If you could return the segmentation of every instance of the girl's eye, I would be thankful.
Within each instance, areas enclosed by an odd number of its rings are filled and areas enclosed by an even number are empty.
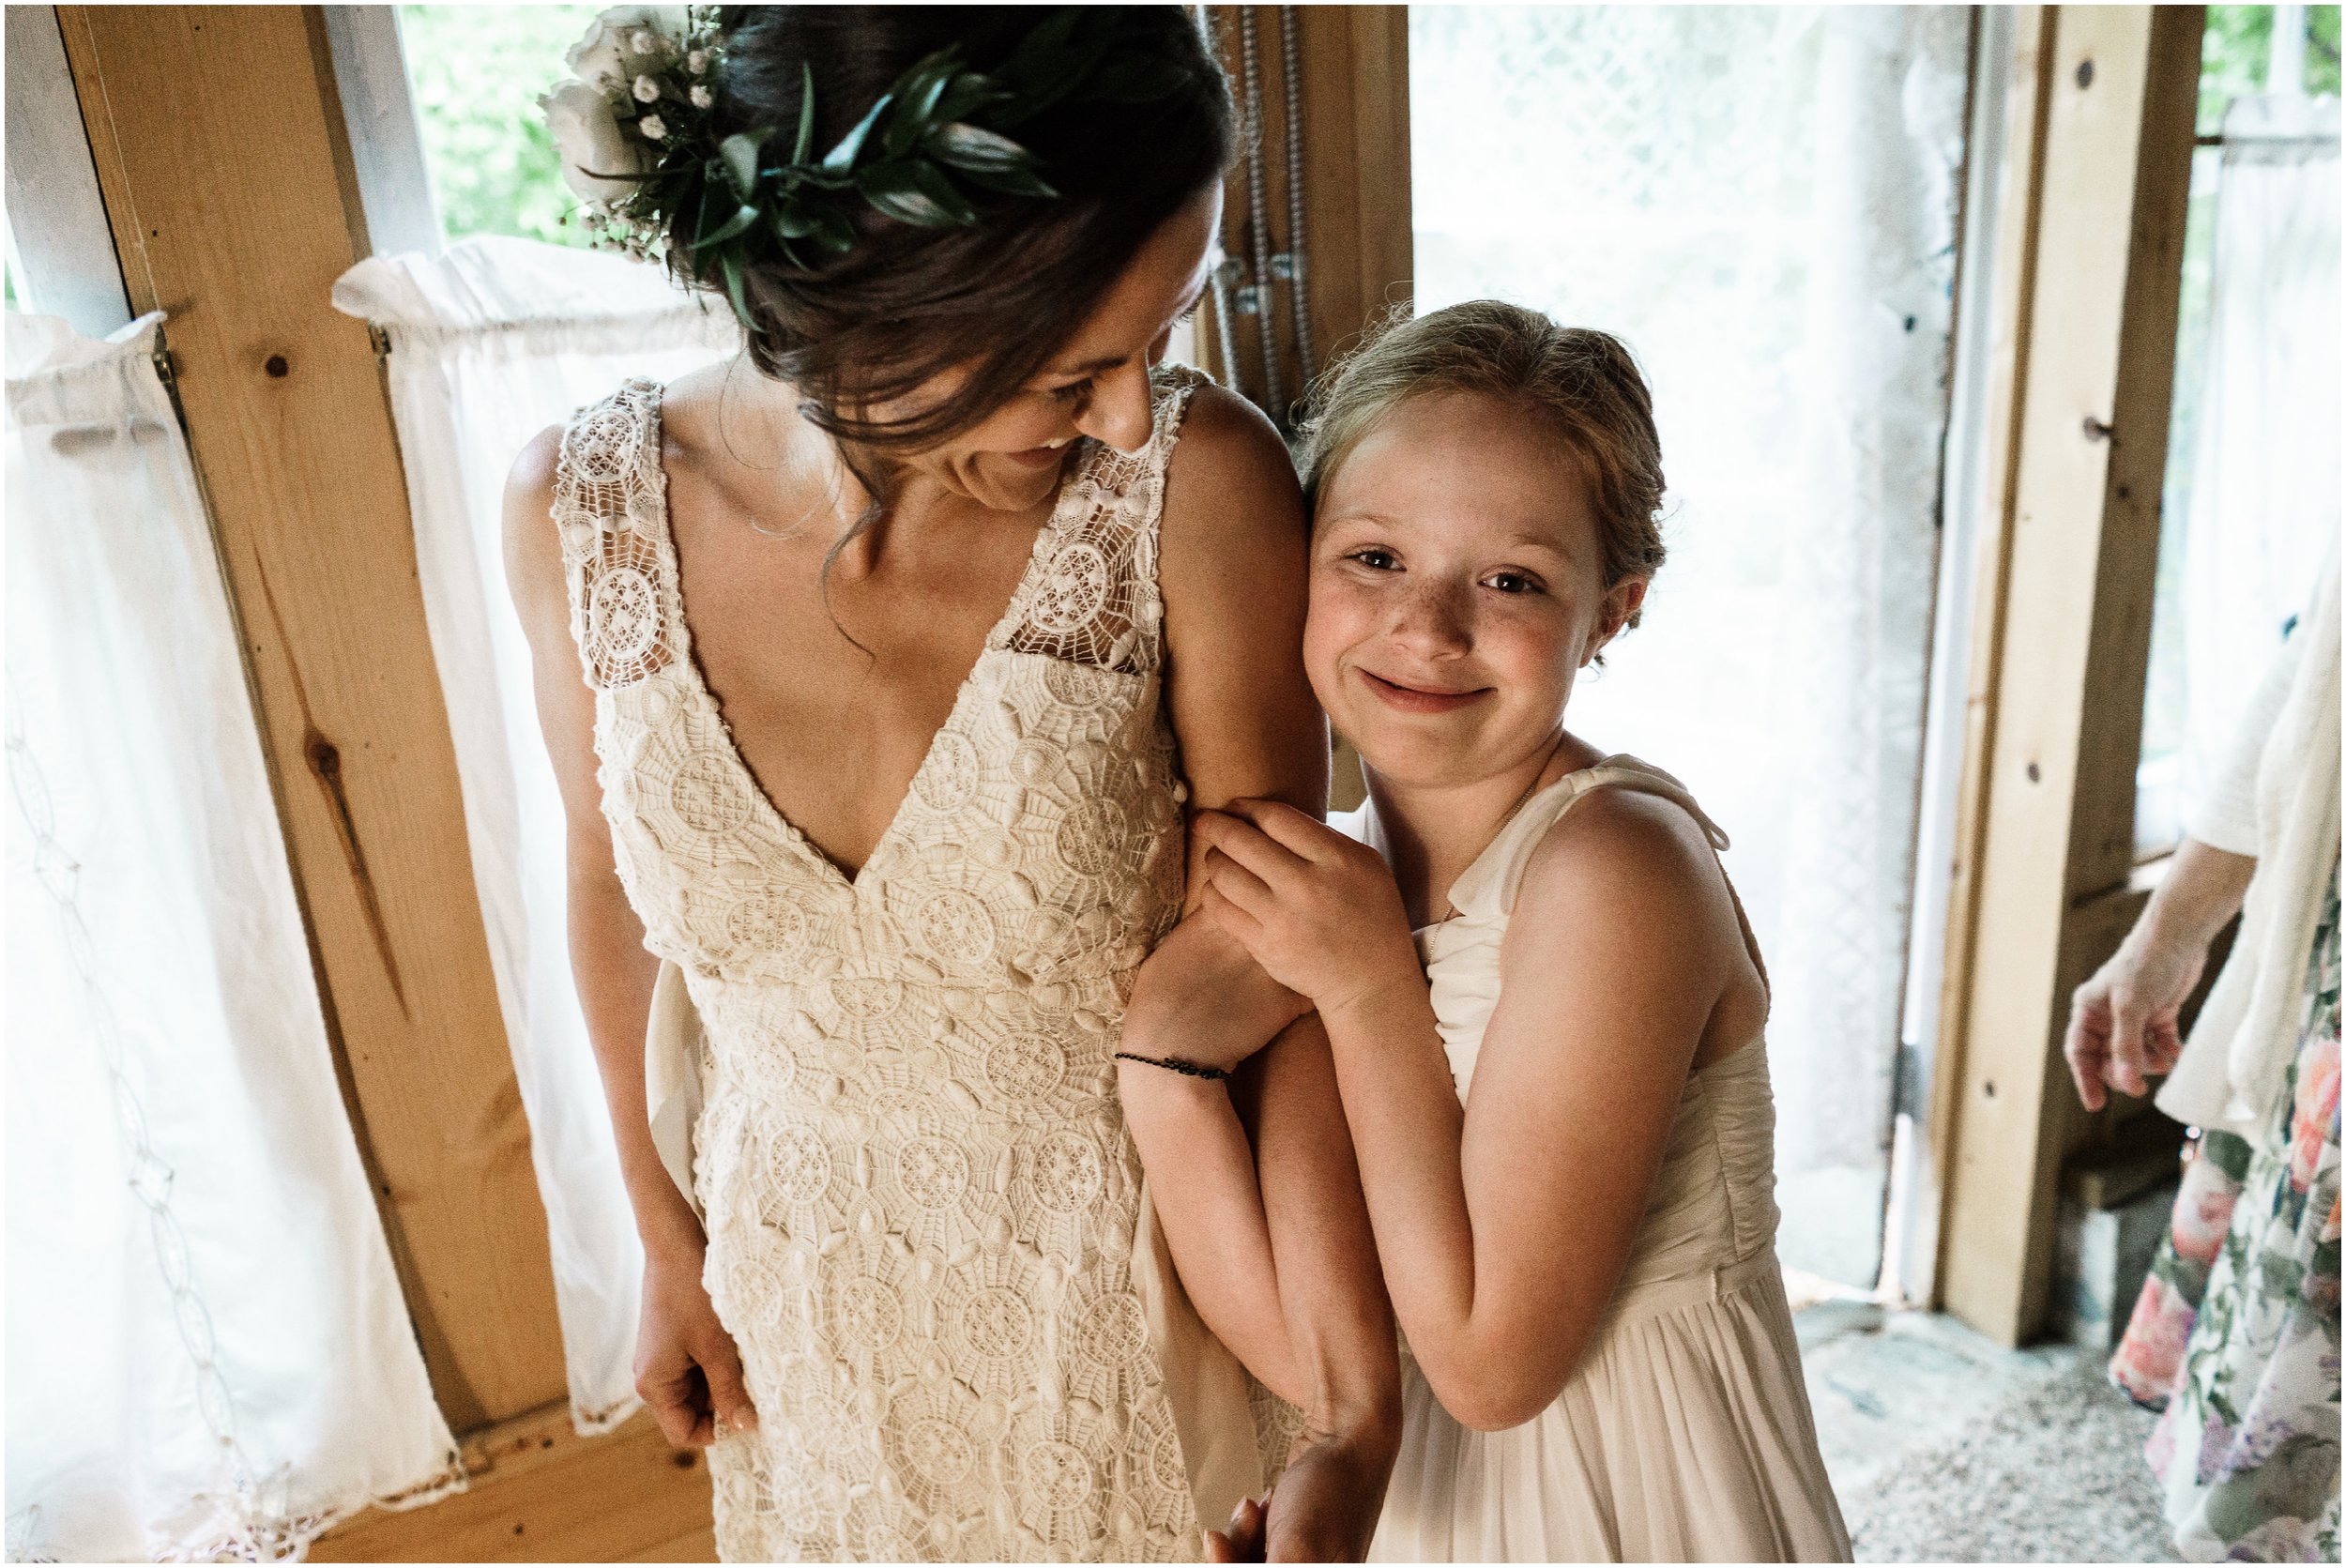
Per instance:
[[[1345,558],[1357,563],[1374,571],[1386,571],[1397,569],[1397,558],[1391,551],[1378,547],[1368,547],[1349,553]]]
[[[1049,389],[1047,394],[1055,401],[1067,403],[1080,402],[1090,393],[1094,386],[1094,378],[1087,377],[1079,381]]]
[[[1516,595],[1540,591],[1540,585],[1527,574],[1515,571],[1501,571],[1492,574],[1485,582],[1492,587],[1504,594]]]

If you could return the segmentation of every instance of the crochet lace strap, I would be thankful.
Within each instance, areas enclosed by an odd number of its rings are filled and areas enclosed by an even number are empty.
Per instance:
[[[999,646],[1086,665],[1135,674],[1154,673],[1162,664],[1162,602],[1159,583],[1159,531],[1166,469],[1192,396],[1207,378],[1192,368],[1167,365],[1155,371],[1151,438],[1131,453],[1091,442],[1061,495],[1044,545],[1044,558],[1023,588],[1020,614],[1011,619]]]
[[[632,379],[608,397],[581,410],[565,430],[557,465],[551,514],[560,533],[576,641],[588,684],[614,691],[635,685],[669,665],[675,657],[677,615],[672,556],[668,552],[660,457],[660,386],[648,380]]]

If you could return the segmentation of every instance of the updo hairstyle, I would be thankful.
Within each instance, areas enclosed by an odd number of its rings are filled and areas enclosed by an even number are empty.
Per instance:
[[[1479,393],[1545,421],[1572,454],[1589,489],[1600,542],[1603,586],[1607,590],[1632,577],[1653,577],[1667,556],[1658,521],[1666,487],[1649,390],[1627,346],[1605,331],[1560,326],[1541,312],[1493,299],[1451,306],[1413,320],[1398,310],[1363,344],[1324,375],[1312,391],[1302,462],[1306,494],[1315,504],[1332,474],[1373,428],[1410,399],[1450,393]]]
[[[1178,68],[1183,84],[1150,102],[1063,101],[1013,127],[1010,135],[1035,155],[1057,198],[1013,197],[964,189],[982,219],[971,227],[920,228],[862,209],[855,248],[802,271],[775,257],[746,268],[743,292],[755,327],[746,347],[757,369],[805,395],[811,420],[842,439],[881,450],[931,447],[976,425],[1033,377],[1089,316],[1139,249],[1184,203],[1219,179],[1235,147],[1229,88],[1190,14],[1175,5],[1107,9],[1089,23],[1117,29],[1105,58],[1144,53]],[[773,126],[784,139],[796,134],[806,68],[812,71],[816,154],[839,142],[907,69],[931,53],[958,43],[965,68],[983,71],[999,64],[1049,12],[1030,7],[807,6],[724,8],[724,50],[711,121],[714,137]],[[911,418],[874,422],[865,412],[959,366],[970,373],[950,398]],[[679,269],[688,266],[689,216],[672,231],[668,252]],[[723,288],[716,279],[683,277],[682,282]]]

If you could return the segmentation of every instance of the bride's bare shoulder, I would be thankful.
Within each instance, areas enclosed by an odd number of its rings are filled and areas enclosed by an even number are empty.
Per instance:
[[[787,399],[787,392],[769,380],[742,357],[735,356],[687,373],[664,384],[661,400],[663,445],[670,455],[698,459],[726,449],[728,434],[738,445],[746,429],[769,418]]]
[[[1289,548],[1302,536],[1302,508],[1300,489],[1287,449],[1267,418],[1246,399],[1209,382],[1194,392],[1167,464],[1163,528],[1169,558],[1190,544],[1213,552],[1234,545],[1258,547],[1267,540]]]

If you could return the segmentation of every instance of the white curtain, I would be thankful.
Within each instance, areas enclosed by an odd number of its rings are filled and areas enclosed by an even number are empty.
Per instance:
[[[533,1156],[548,1219],[574,1422],[586,1433],[610,1428],[634,1409],[632,1368],[642,1263],[599,1080],[574,989],[566,946],[563,814],[535,712],[528,649],[507,591],[502,558],[501,493],[507,473],[528,438],[637,373],[665,380],[734,351],[739,333],[724,305],[678,294],[657,271],[614,256],[499,236],[462,240],[435,260],[414,255],[366,260],[335,284],[335,306],[388,330],[389,388],[410,501],[427,619],[454,739],[471,854],[506,1028],[532,1134]]]
[[[2187,506],[2182,592],[2186,718],[2183,752],[2184,794],[2197,799],[2220,764],[2239,711],[2267,668],[2290,618],[2304,610],[2319,568],[2340,525],[2339,443],[2340,221],[2338,99],[2276,96],[2237,99],[2226,113],[2217,186],[2207,350]]]
[[[6,321],[7,986],[7,1509],[11,1559],[281,1558],[338,1516],[373,1501],[418,1503],[463,1484],[454,1445],[432,1393],[339,1089],[232,618],[186,445],[151,357],[161,315],[142,317],[102,343],[79,337],[60,319],[9,314]]]
[[[1744,894],[1776,985],[1769,1043],[1777,1100],[1782,1253],[1789,1263],[1857,1285],[1872,1283],[1879,1262],[1932,596],[1969,19],[1963,8],[1412,8],[1410,46],[1417,310],[1496,296],[1623,337],[1649,373],[1670,486],[1664,534],[1672,553],[1651,592],[1643,628],[1614,644],[1606,671],[1577,691],[1571,723],[1597,744],[1636,753],[1681,775],[1736,841],[1726,861]]]

